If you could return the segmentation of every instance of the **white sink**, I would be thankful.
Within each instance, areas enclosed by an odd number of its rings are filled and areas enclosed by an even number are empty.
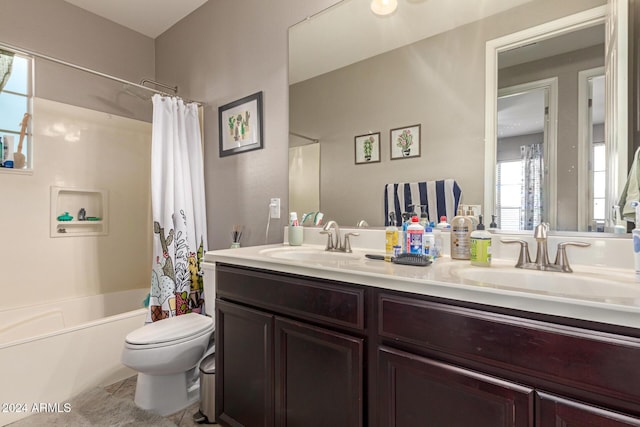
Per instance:
[[[571,273],[549,272],[511,268],[495,268],[468,267],[452,269],[451,273],[459,278],[506,289],[520,290],[587,299],[609,300],[624,298],[636,299],[640,297],[640,283],[630,282],[628,278],[619,278],[601,273]]]
[[[319,248],[312,248],[301,246],[296,247],[286,247],[265,249],[259,252],[262,255],[273,258],[296,261],[322,262],[339,262],[357,260],[361,258],[358,254],[351,253],[327,251]]]

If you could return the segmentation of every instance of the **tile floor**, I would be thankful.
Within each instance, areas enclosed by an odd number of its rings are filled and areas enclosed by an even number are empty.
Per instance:
[[[208,426],[216,427],[219,424],[197,424],[193,419],[193,415],[199,410],[199,401],[189,407],[177,413],[169,415],[165,417],[176,424],[179,427]],[[136,383],[136,375],[122,381],[105,387],[105,390],[113,395],[121,398],[134,399]]]

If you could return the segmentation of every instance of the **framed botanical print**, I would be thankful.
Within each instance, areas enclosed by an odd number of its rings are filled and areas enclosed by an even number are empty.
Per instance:
[[[354,138],[355,148],[355,164],[363,164],[380,162],[380,132],[357,136]]]
[[[262,92],[259,92],[219,107],[219,153],[220,157],[263,148],[262,121]]]
[[[390,131],[391,160],[404,158],[419,157],[421,154],[421,125],[418,124],[394,129]]]

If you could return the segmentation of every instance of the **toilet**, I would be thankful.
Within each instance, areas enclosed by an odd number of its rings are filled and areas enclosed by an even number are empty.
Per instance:
[[[137,406],[163,416],[178,412],[199,400],[199,363],[205,357],[214,352],[215,347],[213,343],[214,321],[212,317],[214,312],[215,290],[213,286],[214,280],[205,273],[205,307],[207,315],[191,313],[168,318],[145,325],[131,332],[126,336],[121,358],[122,363],[138,372],[134,402]]]

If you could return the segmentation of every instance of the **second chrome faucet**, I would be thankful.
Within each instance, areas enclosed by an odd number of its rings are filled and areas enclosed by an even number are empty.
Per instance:
[[[588,247],[589,243],[575,241],[563,242],[559,242],[555,260],[553,264],[549,262],[547,243],[548,231],[548,224],[542,223],[537,225],[534,231],[534,236],[537,245],[535,261],[532,262],[529,253],[527,241],[516,239],[502,239],[501,243],[519,243],[521,246],[518,260],[515,266],[517,268],[546,271],[565,272],[569,273],[573,271],[570,266],[566,252],[566,247],[571,246]]]

